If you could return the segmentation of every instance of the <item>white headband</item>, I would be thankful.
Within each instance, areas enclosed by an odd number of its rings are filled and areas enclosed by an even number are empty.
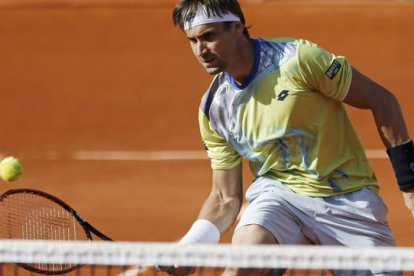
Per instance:
[[[187,30],[194,27],[205,24],[220,22],[240,22],[240,18],[237,16],[231,13],[226,13],[221,16],[215,15],[211,13],[209,17],[204,6],[201,6],[198,10],[195,16],[190,22],[186,21],[184,23],[184,30]]]

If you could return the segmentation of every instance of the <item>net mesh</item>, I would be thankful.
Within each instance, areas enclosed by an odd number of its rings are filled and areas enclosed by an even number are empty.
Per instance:
[[[225,268],[239,268],[239,275],[258,275],[266,273],[270,275],[280,275],[282,270],[286,275],[298,274],[305,275],[369,275],[387,272],[391,275],[414,275],[414,248],[390,248],[386,247],[368,248],[350,248],[331,246],[273,246],[269,245],[239,246],[225,244],[215,245],[197,245],[179,246],[174,243],[102,242],[75,241],[66,242],[26,240],[1,240],[0,245],[0,251],[1,275],[32,275],[24,267],[28,265],[38,267],[39,263],[43,269],[50,269],[58,271],[60,267],[70,266],[76,268],[69,275],[121,275],[125,276],[167,274],[156,270],[154,265],[167,267],[171,266],[198,267],[196,274],[209,275],[220,275]]]

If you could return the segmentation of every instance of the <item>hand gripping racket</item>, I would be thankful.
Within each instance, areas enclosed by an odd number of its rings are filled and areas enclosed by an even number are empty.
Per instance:
[[[63,241],[79,241],[92,240],[92,234],[106,241],[112,241],[112,239],[103,234],[95,228],[84,219],[72,208],[67,204],[56,197],[41,191],[32,189],[11,189],[0,195],[0,239],[46,240]],[[61,264],[57,265],[49,264],[20,264],[18,265],[32,272],[48,275],[56,275],[68,273],[82,266],[81,265],[71,264]]]

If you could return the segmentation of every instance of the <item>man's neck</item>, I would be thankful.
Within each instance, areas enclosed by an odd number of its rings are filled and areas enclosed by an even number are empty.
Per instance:
[[[237,58],[232,67],[227,71],[233,78],[236,84],[240,85],[244,83],[248,78],[253,68],[255,59],[254,42],[250,39],[246,39],[241,45],[238,51],[239,51]]]

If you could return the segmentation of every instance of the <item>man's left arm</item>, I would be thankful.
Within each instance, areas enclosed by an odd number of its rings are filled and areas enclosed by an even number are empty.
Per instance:
[[[371,110],[381,138],[386,148],[395,172],[400,189],[403,193],[405,205],[410,210],[414,218],[414,150],[412,141],[410,139],[400,106],[395,96],[389,91],[352,67],[352,82],[348,93],[343,101],[352,106],[358,108]]]

